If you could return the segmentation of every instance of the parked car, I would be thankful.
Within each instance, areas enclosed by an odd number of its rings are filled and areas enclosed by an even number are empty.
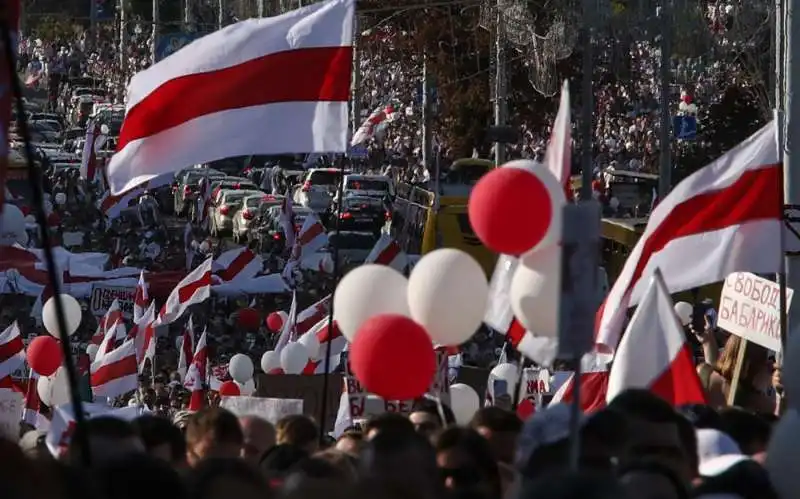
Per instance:
[[[210,232],[213,237],[217,237],[222,234],[230,232],[233,227],[233,220],[235,213],[241,209],[245,197],[256,194],[262,194],[258,191],[236,190],[232,190],[225,189],[220,191],[217,197],[210,203],[208,216],[210,225]]]
[[[173,205],[175,215],[183,215],[187,213],[189,207],[193,205],[196,197],[199,184],[201,178],[207,178],[210,180],[225,177],[224,173],[212,169],[200,168],[190,168],[185,170],[176,183],[173,192],[174,196]]]
[[[242,206],[233,217],[232,230],[233,241],[238,244],[244,242],[248,242],[248,237],[250,226],[255,223],[262,206],[279,206],[283,203],[284,197],[261,193],[248,196],[244,198]]]
[[[386,208],[383,199],[364,196],[351,196],[345,198],[342,202],[334,205],[328,221],[328,226],[332,229],[337,227],[341,230],[372,231],[379,231],[391,215]]]
[[[389,196],[391,198],[394,194],[394,187],[392,179],[387,176],[375,175],[371,175],[349,174],[344,177],[343,193],[344,197],[353,196],[364,196],[382,198]]]
[[[281,222],[281,212],[282,208],[280,205],[272,206],[266,204],[259,207],[259,214],[256,220],[250,224],[248,232],[248,241],[258,241],[258,247],[260,252],[264,253],[268,252],[279,253],[285,249],[286,239],[283,226]],[[293,209],[295,218],[295,232],[298,233],[306,218],[313,212],[307,208],[295,206]]]
[[[296,204],[303,206],[319,213],[327,211],[338,186],[342,171],[336,168],[313,168],[307,172],[302,184],[294,193],[294,200]],[[344,174],[348,175],[350,172],[345,169]]]

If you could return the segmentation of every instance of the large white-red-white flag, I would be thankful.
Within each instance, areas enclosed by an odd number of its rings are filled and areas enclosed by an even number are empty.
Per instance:
[[[625,390],[631,388],[645,388],[676,406],[687,404],[706,404],[706,395],[696,370],[693,355],[687,343],[683,329],[674,311],[674,306],[660,272],[656,269],[647,290],[635,312],[619,344],[610,372],[606,398],[608,402]]]
[[[100,345],[103,341],[106,335],[106,331],[123,319],[122,312],[118,299],[114,299],[112,303],[107,310],[106,314],[102,317],[94,334],[91,339],[92,344]]]
[[[609,358],[618,345],[628,308],[640,304],[656,268],[661,270],[669,293],[674,293],[724,280],[732,272],[774,273],[779,271],[783,256],[780,243],[781,237],[783,205],[782,166],[779,160],[775,121],[770,123],[717,160],[683,180],[659,203],[651,214],[644,232],[633,249],[598,314],[598,329],[596,339],[599,352]]]
[[[24,365],[26,357],[24,347],[17,322],[15,321],[0,334],[0,378],[5,378]]]
[[[197,40],[133,77],[127,91],[127,110],[118,141],[118,150],[106,168],[112,193],[123,192],[163,173],[176,171],[184,166],[243,155],[306,152],[346,152],[348,143],[348,103],[350,91],[355,0],[329,0],[270,18],[249,19],[229,26]],[[275,75],[303,75],[298,77],[279,77]]]
[[[559,108],[554,123],[545,156],[545,165],[563,185],[567,199],[572,199],[572,191],[570,183],[572,139],[571,134],[571,114],[569,85],[566,79],[563,84]]]
[[[212,257],[209,257],[205,262],[201,264],[180,281],[173,290],[162,307],[154,326],[170,324],[182,316],[189,307],[195,304],[201,303],[210,297],[212,281]]]
[[[208,380],[209,373],[208,368],[207,332],[204,330],[198,341],[192,360],[184,380],[184,386],[191,392],[188,410],[193,411],[199,411],[203,406],[203,396]]]
[[[138,385],[138,368],[135,345],[133,339],[128,339],[120,346],[92,363],[90,369],[90,384],[94,395],[110,398],[116,397],[127,393],[136,390]]]

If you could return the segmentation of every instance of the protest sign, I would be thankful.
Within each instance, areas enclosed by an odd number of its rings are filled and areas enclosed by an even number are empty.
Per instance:
[[[128,319],[133,318],[133,309],[135,293],[135,287],[117,286],[111,286],[100,283],[94,283],[92,287],[91,297],[89,305],[90,312],[96,316],[103,316],[116,298],[118,300],[123,316]]]
[[[23,398],[22,394],[11,390],[0,390],[0,435],[12,441],[17,441],[19,437],[20,428],[19,424],[22,411]]]
[[[734,272],[727,277],[723,286],[717,320],[717,325],[731,333],[753,342],[770,350],[777,352],[781,350],[780,322],[780,309],[779,305],[780,289],[777,283],[748,272]],[[793,290],[786,289],[787,311],[791,305]]]
[[[223,397],[219,405],[240,417],[251,415],[258,416],[275,425],[281,419],[287,416],[303,414],[303,400],[299,399],[289,399],[267,398],[244,396],[234,396],[230,397]]]

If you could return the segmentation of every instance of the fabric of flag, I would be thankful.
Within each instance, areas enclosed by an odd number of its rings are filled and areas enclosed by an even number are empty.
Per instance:
[[[296,237],[295,217],[291,191],[287,191],[281,206],[281,211],[279,217],[279,221],[285,237],[285,243],[287,248],[294,248]]]
[[[106,168],[112,193],[123,192],[163,173],[177,171],[186,165],[199,164],[235,156],[305,152],[347,152],[348,102],[350,97],[355,0],[330,0],[285,13],[277,17],[250,19],[236,23],[197,40],[168,57],[133,76],[127,90],[126,114],[118,141],[118,150]],[[281,78],[274,75],[303,74],[302,78]]]
[[[572,201],[573,195],[570,180],[571,167],[572,163],[571,152],[572,147],[570,94],[568,80],[563,82],[559,108],[554,123],[545,155],[545,164],[548,168],[564,187],[566,198]]]
[[[299,253],[298,260],[318,251],[328,245],[328,237],[324,226],[320,220],[315,214],[311,213],[306,218],[298,234],[295,244],[299,249]]]
[[[111,398],[126,394],[137,389],[138,385],[138,367],[134,340],[128,339],[121,345],[98,359],[96,357],[90,368],[90,382],[94,396],[99,396]]]
[[[138,322],[135,323],[128,337],[133,339],[135,344],[136,354],[140,372],[144,369],[145,360],[149,358],[152,363],[155,353],[156,341],[154,325],[156,317],[156,310],[155,303],[152,302]]]
[[[198,342],[184,381],[184,385],[191,393],[188,411],[199,411],[204,405],[204,400],[205,388],[208,383],[208,371],[209,367],[208,362],[207,337],[207,332],[204,330]]]
[[[210,294],[212,281],[211,277],[212,271],[212,259],[210,256],[207,260],[192,271],[178,283],[168,297],[162,308],[156,321],[156,326],[169,324],[180,318],[190,306],[201,303],[209,298]]]
[[[17,322],[15,321],[5,329],[0,335],[0,378],[4,378],[10,375],[24,365],[26,359],[24,347]]]
[[[30,368],[28,381],[25,393],[24,404],[21,420],[39,430],[46,431],[50,424],[49,419],[44,415],[46,407],[41,401],[39,397],[37,387],[39,376],[40,375]]]
[[[102,147],[105,142],[105,138],[100,131],[100,125],[95,120],[90,119],[87,124],[84,148],[82,152],[80,171],[80,177],[92,183],[97,177],[98,163],[97,153],[98,147]]]
[[[144,276],[144,269],[140,274],[139,280],[136,286],[135,291],[133,309],[133,318],[134,324],[138,324],[151,303],[146,282]]]
[[[183,328],[178,364],[178,371],[182,379],[185,380],[189,364],[191,365],[195,348],[194,331],[192,318],[191,315]]]
[[[382,126],[393,120],[396,110],[392,104],[388,104],[377,108],[370,114],[353,135],[350,145],[353,146],[363,144],[377,135]]]
[[[263,259],[253,251],[246,247],[242,247],[225,251],[216,258],[213,263],[214,278],[222,282],[251,279],[263,271]]]
[[[123,319],[122,312],[118,299],[114,299],[114,300],[107,310],[105,314],[101,319],[95,332],[90,341],[93,344],[99,345],[102,343],[106,336],[107,331]]]
[[[285,346],[291,341],[294,334],[297,317],[297,297],[296,292],[293,292],[292,304],[291,304],[287,319],[283,325],[279,338],[274,349],[275,353],[279,355]]]
[[[364,263],[370,263],[388,266],[400,272],[404,272],[408,264],[408,259],[406,254],[401,248],[398,242],[389,234],[382,233],[367,257]]]
[[[782,166],[778,156],[776,125],[773,121],[718,159],[685,179],[660,201],[649,217],[647,225],[597,314],[598,330],[596,339],[600,353],[610,359],[619,341],[628,309],[639,304],[657,267],[661,270],[669,293],[675,293],[722,281],[732,272],[775,273],[780,270],[783,257],[780,234],[783,229]],[[686,255],[701,255],[697,258],[687,258]]]

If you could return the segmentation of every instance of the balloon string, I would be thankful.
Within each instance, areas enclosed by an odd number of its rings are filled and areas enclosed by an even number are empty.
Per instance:
[[[0,7],[0,33],[3,42],[9,82],[16,105],[18,130],[23,140],[26,158],[29,181],[35,208],[37,221],[40,227],[43,254],[46,262],[48,278],[53,290],[53,298],[63,354],[63,364],[66,370],[72,404],[72,408],[76,426],[74,435],[79,446],[81,461],[87,468],[91,465],[91,459],[88,438],[85,428],[85,417],[78,390],[78,378],[72,355],[64,307],[61,298],[61,287],[53,254],[44,206],[41,173],[34,164],[34,156],[24,104],[21,85],[15,70],[16,62],[6,7]],[[8,141],[8,137],[1,139]]]

